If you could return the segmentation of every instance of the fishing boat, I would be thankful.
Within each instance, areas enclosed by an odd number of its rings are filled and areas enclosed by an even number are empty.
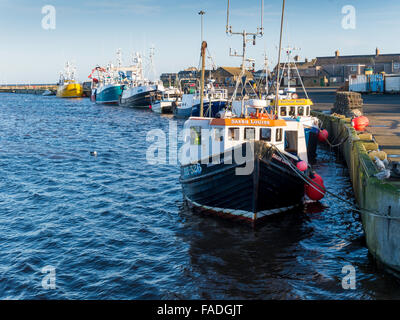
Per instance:
[[[243,103],[246,107],[249,114],[255,113],[257,107],[263,107],[269,113],[274,112],[279,119],[283,119],[287,121],[297,121],[302,123],[304,127],[308,153],[308,157],[312,162],[316,157],[318,144],[318,140],[321,124],[319,118],[311,116],[311,108],[313,104],[312,100],[309,98],[297,68],[296,62],[292,58],[293,48],[288,47],[284,49],[287,55],[287,60],[284,64],[280,74],[287,74],[287,87],[282,89],[278,88],[278,95],[276,91],[276,83],[274,88],[268,88],[268,67],[267,63],[268,59],[265,59],[266,80],[265,93],[257,94],[263,98],[245,99]],[[305,97],[300,99],[295,87],[291,87],[291,70],[295,71],[298,78],[301,84]],[[232,109],[234,113],[241,114],[243,107],[241,101],[232,101]]]
[[[213,84],[214,81],[211,79],[203,93],[204,109],[204,115],[211,117],[216,117],[218,113],[226,108],[228,99],[228,93],[226,89],[215,88]],[[181,105],[174,109],[174,113],[175,117],[180,118],[187,118],[191,116],[200,116],[200,99],[201,93],[198,89],[195,93],[184,94],[182,97],[182,101]]]
[[[91,74],[88,76],[92,81],[92,96],[91,100],[98,104],[111,104],[118,105],[121,97],[124,86],[123,79],[125,79],[125,75],[123,71],[121,71],[122,67],[122,56],[121,49],[117,49],[117,64],[115,68],[111,63],[105,68],[98,66],[92,70]],[[97,73],[96,77],[93,76]]]
[[[64,69],[64,72],[60,72],[60,79],[58,84],[57,93],[57,97],[64,98],[79,98],[83,96],[83,89],[81,84],[76,82],[75,77],[76,70],[74,66],[69,62],[67,62]]]
[[[140,108],[151,108],[152,104],[156,101],[156,97],[162,94],[165,89],[160,81],[151,81],[145,78],[143,72],[142,60],[141,55],[137,53],[134,57],[133,62],[133,67],[130,73],[129,79],[130,79],[129,83],[125,86],[121,96],[120,103],[121,105],[126,106]],[[152,60],[152,54],[151,57],[151,62]]]
[[[179,89],[177,88],[170,87],[163,92],[163,94],[161,98],[156,100],[152,105],[152,111],[156,113],[163,114],[169,114],[173,113],[173,110],[178,107],[181,103],[181,97],[182,95]]]
[[[302,204],[306,193],[310,198],[321,199],[325,191],[323,185],[322,179],[313,172],[308,160],[304,126],[301,121],[288,121],[278,118],[276,111],[267,113],[266,100],[258,103],[245,103],[245,98],[242,94],[240,113],[234,114],[231,104],[215,118],[203,116],[204,100],[203,94],[205,54],[206,42],[202,43],[201,107],[199,117],[190,117],[184,124],[184,144],[180,158],[181,168],[180,180],[184,197],[190,207],[199,211],[250,223],[254,226],[265,218],[274,214],[292,209]],[[257,28],[257,33],[242,32],[234,33],[229,25],[229,0],[228,3],[228,14],[226,30],[228,34],[240,34],[243,38],[242,73],[245,73],[245,63],[252,60],[246,58],[246,43],[250,40],[263,35],[263,27]],[[236,90],[242,79],[237,79]],[[311,189],[317,191],[317,195],[311,192]],[[250,107],[255,112],[249,112]]]

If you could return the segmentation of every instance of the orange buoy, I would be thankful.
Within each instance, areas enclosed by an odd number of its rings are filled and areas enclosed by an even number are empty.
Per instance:
[[[327,141],[329,134],[327,130],[325,129],[321,130],[320,130],[318,135],[318,139],[320,142],[324,142]]]
[[[356,131],[364,131],[365,129],[369,124],[369,120],[368,118],[364,116],[359,116],[361,117],[357,117],[352,120],[352,125]]]
[[[323,180],[318,174],[314,173],[313,174],[311,178],[312,182],[310,183],[313,185],[307,184],[306,184],[305,188],[305,192],[308,198],[312,200],[317,201],[321,200],[325,195],[325,187],[323,181]]]

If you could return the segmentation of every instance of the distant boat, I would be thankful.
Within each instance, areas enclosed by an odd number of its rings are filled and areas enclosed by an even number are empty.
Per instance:
[[[42,96],[52,96],[56,94],[54,93],[53,92],[49,90],[45,90],[42,94]]]
[[[179,106],[181,102],[181,94],[178,88],[167,88],[163,94],[162,98],[153,103],[151,108],[153,112],[163,114],[169,114],[173,113],[173,109]]]
[[[154,80],[154,82],[144,78],[143,74],[142,61],[140,54],[135,54],[133,61],[134,65],[130,67],[129,74],[127,75],[130,81],[124,88],[121,98],[120,103],[121,105],[139,108],[151,108],[152,105],[156,100],[157,95],[161,95],[165,90],[162,84]]]
[[[57,91],[57,97],[64,98],[78,98],[83,96],[83,88],[81,84],[76,82],[75,77],[75,68],[70,64],[72,63],[67,62],[63,72],[60,73],[60,77],[59,84]]]
[[[92,95],[91,100],[99,104],[119,104],[122,93],[124,86],[122,82],[126,75],[121,71],[122,65],[121,49],[117,49],[117,65],[115,68],[111,63],[105,68],[98,66],[92,70],[92,72],[89,76],[90,79],[92,79]],[[93,76],[96,71],[97,73],[96,78]]]
[[[210,81],[204,93],[204,102],[203,111],[205,116],[210,117],[216,117],[218,113],[224,110],[227,104],[228,93],[226,89],[218,89],[213,87],[213,81]],[[181,105],[174,110],[174,115],[178,118],[187,118],[191,116],[195,116],[195,117],[200,115],[200,92],[197,92],[193,94],[186,94],[182,96],[182,101]]]

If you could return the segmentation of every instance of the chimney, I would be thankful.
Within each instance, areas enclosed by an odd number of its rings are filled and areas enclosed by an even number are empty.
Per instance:
[[[340,55],[340,54],[339,50],[336,50],[335,53],[335,57],[339,57]]]
[[[376,48],[376,56],[379,56],[380,54],[380,52],[379,48]]]

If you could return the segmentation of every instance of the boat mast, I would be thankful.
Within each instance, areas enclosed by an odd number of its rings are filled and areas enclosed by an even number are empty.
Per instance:
[[[205,41],[202,42],[201,50],[202,64],[201,75],[201,79],[200,106],[200,117],[203,117],[204,109],[204,88],[205,70],[205,58],[206,54],[207,42]]]
[[[275,99],[275,114],[277,113],[278,107],[279,94],[280,80],[280,64],[282,45],[282,40],[283,28],[284,18],[285,4],[285,0],[283,0],[282,11],[281,21],[280,38],[278,54],[277,74],[276,92]]]
[[[240,81],[242,82],[243,92],[242,91],[241,110],[241,116],[243,116],[245,112],[244,111],[244,94],[247,81],[243,83],[242,79],[245,75],[246,68],[245,66],[246,62],[251,62],[255,60],[246,58],[246,52],[247,42],[251,42],[255,45],[257,36],[262,37],[264,33],[263,22],[264,0],[261,0],[261,22],[260,20],[261,25],[257,28],[257,32],[252,33],[245,30],[241,32],[236,32],[232,31],[232,27],[229,23],[230,7],[230,0],[228,0],[227,8],[227,12],[226,35],[240,35],[243,39],[243,43],[242,54],[237,54],[237,52],[232,53],[232,49],[230,49],[230,56],[234,57],[238,57],[242,58],[241,71],[240,75],[237,79],[235,89],[231,98],[231,104],[236,97],[236,96]]]

